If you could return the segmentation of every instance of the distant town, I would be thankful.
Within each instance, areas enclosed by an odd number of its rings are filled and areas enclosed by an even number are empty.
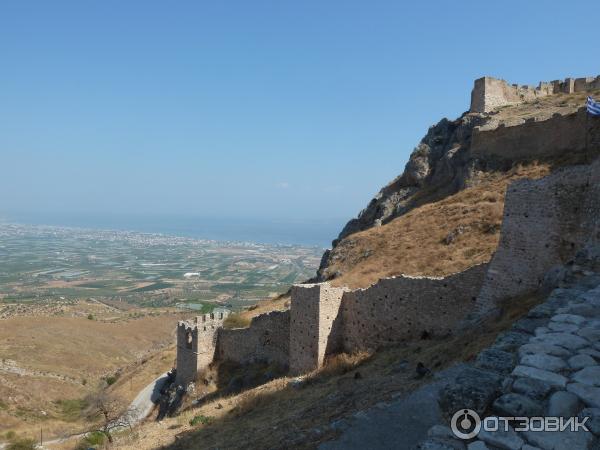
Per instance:
[[[315,274],[323,249],[316,247],[214,241],[147,233],[11,224],[0,224],[0,302],[7,304],[16,303],[65,302],[89,299],[107,304],[126,303],[144,307],[175,307],[208,311],[217,306],[235,310],[286,291],[292,283],[306,280]]]

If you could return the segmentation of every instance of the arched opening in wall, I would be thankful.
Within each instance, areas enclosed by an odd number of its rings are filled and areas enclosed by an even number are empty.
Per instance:
[[[191,331],[187,331],[186,334],[186,348],[191,349],[192,349],[193,337],[193,336]]]

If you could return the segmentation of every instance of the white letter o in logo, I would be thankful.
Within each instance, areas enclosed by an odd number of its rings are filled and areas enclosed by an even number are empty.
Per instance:
[[[451,428],[454,434],[459,438],[465,440],[471,439],[478,435],[481,428],[481,420],[479,416],[475,411],[468,409],[463,409],[456,412],[451,419]]]

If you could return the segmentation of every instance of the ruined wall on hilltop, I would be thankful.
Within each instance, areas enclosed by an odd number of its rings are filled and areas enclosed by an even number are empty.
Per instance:
[[[285,367],[289,365],[290,319],[290,311],[275,311],[267,314],[263,314],[253,318],[249,327],[237,329],[220,329],[218,333],[216,357],[220,360],[228,360],[243,364],[259,361],[275,362]]]
[[[343,298],[342,312],[343,334],[343,349],[348,352],[377,349],[382,346],[399,343],[414,338],[445,335],[452,332],[458,324],[472,307],[481,288],[488,264],[481,264],[470,268],[462,272],[442,278],[412,277],[402,276],[381,280],[369,288],[346,292]]]
[[[565,115],[556,114],[549,119],[537,121],[533,118],[511,126],[506,126],[502,124],[497,127],[476,127],[473,131],[471,143],[471,153],[474,158],[490,162],[499,160],[514,161],[564,157],[576,154],[592,157],[600,153],[600,120],[588,117],[585,108],[581,108],[576,113]]]
[[[540,287],[547,271],[554,266],[565,263],[572,259],[576,252],[597,235],[600,206],[600,200],[597,182],[600,178],[600,162],[596,161],[593,165],[567,167],[539,180],[521,180],[513,182],[507,189],[500,242],[498,249],[491,261],[486,278],[478,298],[473,318],[482,318],[496,310],[503,299],[520,296],[534,291]]]
[[[295,373],[304,373],[315,369],[321,366],[327,353],[335,353],[340,342],[341,335],[339,311],[345,289],[332,287],[327,283],[320,284],[294,285],[291,291],[291,301],[290,348],[290,372]]]
[[[213,361],[215,353],[217,337],[217,331],[222,325],[227,313],[220,312],[201,315],[196,317],[191,321],[179,321],[177,329],[177,368],[176,383],[180,385],[184,386],[196,380],[198,371],[206,367]]]
[[[537,98],[560,93],[571,93],[596,89],[600,89],[600,76],[596,77],[580,78],[566,78],[564,81],[556,80],[549,82],[540,82],[537,87],[529,86],[523,86],[515,84],[510,84],[504,80],[498,79],[491,77],[483,77],[475,80],[471,96],[470,112],[485,113],[489,112],[502,106],[520,103],[533,100]]]

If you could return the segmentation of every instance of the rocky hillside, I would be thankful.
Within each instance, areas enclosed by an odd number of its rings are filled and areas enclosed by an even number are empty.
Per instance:
[[[412,275],[442,275],[459,271],[475,263],[488,261],[496,247],[506,186],[511,180],[521,177],[535,178],[546,175],[557,166],[589,160],[586,146],[578,145],[577,140],[544,143],[542,138],[549,131],[542,128],[555,129],[562,123],[583,136],[585,132],[570,123],[577,124],[586,93],[552,95],[523,104],[503,107],[490,113],[466,113],[456,120],[443,119],[431,128],[412,153],[403,173],[383,188],[355,218],[349,221],[332,244],[332,249],[325,252],[317,276],[318,281],[335,280],[334,284],[364,287],[383,277],[402,273]],[[530,133],[532,142],[511,137],[511,129],[515,135]]]

